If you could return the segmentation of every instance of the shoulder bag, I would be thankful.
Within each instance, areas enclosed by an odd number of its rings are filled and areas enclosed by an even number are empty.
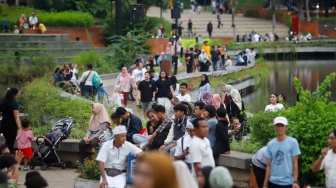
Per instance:
[[[91,73],[91,70],[90,72],[83,82],[80,82],[80,89],[83,91],[85,84],[87,80]]]

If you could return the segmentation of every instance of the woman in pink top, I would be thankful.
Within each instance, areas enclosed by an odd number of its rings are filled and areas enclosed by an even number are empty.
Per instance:
[[[27,21],[25,14],[22,14],[19,21],[20,21],[20,28],[21,30],[24,29],[24,25]]]
[[[29,158],[31,158],[33,157],[33,153],[31,143],[34,138],[34,137],[33,133],[29,130],[30,126],[30,124],[29,120],[25,119],[21,121],[22,126],[22,130],[19,130],[17,138],[17,142],[18,150],[22,152],[24,156],[24,166],[23,170],[26,171],[28,171],[27,165],[28,165]]]
[[[166,54],[169,54],[174,55],[174,45],[173,47],[172,42],[169,42],[166,48]]]
[[[128,72],[126,67],[123,67],[122,70],[122,72],[118,75],[117,80],[115,85],[120,85],[122,89],[123,99],[122,104],[126,107],[130,92],[131,86],[131,76]]]

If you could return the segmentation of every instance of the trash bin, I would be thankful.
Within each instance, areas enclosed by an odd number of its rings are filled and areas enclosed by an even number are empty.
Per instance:
[[[171,74],[172,58],[171,54],[163,54],[162,56],[162,60],[160,66],[161,70],[162,70],[166,71],[168,76],[169,76],[173,75]]]
[[[297,14],[292,14],[292,30],[294,35],[297,35],[299,30],[299,15]]]

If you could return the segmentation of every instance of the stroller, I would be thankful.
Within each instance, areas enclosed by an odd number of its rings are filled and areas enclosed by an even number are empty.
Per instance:
[[[36,165],[35,161],[36,162],[41,163],[41,168],[42,170],[46,170],[51,163],[56,163],[60,165],[62,169],[66,169],[66,165],[65,161],[61,161],[56,151],[60,142],[63,140],[67,139],[70,134],[72,128],[76,122],[76,120],[71,118],[63,118],[56,122],[53,126],[50,132],[45,136],[36,138],[36,146],[34,149],[34,157],[31,159],[30,164],[30,169],[34,169]],[[43,141],[39,140],[43,138]]]

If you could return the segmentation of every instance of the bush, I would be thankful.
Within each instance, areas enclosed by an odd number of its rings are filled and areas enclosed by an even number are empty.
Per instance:
[[[249,138],[248,140],[242,141],[233,141],[230,143],[230,147],[231,151],[236,151],[245,153],[249,153],[253,154],[257,152],[262,146],[260,143],[251,141]]]
[[[28,20],[32,12],[35,12],[37,17],[38,17],[39,22],[43,23],[47,28],[50,27],[90,27],[94,24],[94,20],[93,16],[88,13],[75,11],[53,12],[48,12],[41,10],[35,9],[31,7],[27,7],[22,6],[18,7],[5,7],[3,12],[0,15],[0,20],[6,20],[8,21],[11,28],[14,28],[14,25],[19,25],[19,20],[21,16],[21,14],[25,14]]]
[[[92,114],[91,112],[90,101],[85,100],[81,98],[76,98],[72,99],[68,97],[62,97],[60,94],[63,92],[59,89],[54,87],[52,83],[48,80],[54,79],[50,76],[44,76],[46,77],[34,79],[31,83],[27,84],[19,98],[19,101],[24,110],[27,114],[32,126],[32,130],[35,136],[40,136],[44,135],[50,131],[51,126],[45,124],[43,119],[43,115],[47,115],[53,120],[58,120],[65,117],[71,117],[76,119],[76,124],[72,129],[70,136],[70,138],[77,139],[83,138],[85,136],[89,123],[90,118]],[[113,111],[108,108],[109,114]]]
[[[99,165],[99,161],[95,160],[98,154],[99,150],[99,148],[93,148],[92,150],[93,154],[91,157],[92,159],[90,160],[89,158],[85,158],[84,163],[78,163],[78,168],[76,171],[79,179],[80,178],[81,178],[89,180],[100,180],[100,175]]]
[[[258,10],[254,9],[250,9],[246,10],[246,11],[244,15],[246,17],[252,17],[256,18],[258,15]]]
[[[202,44],[199,44],[200,48],[201,46],[202,48],[204,40],[205,41],[208,41],[208,45],[211,46],[218,45],[216,46],[221,46],[225,43],[218,39],[204,38],[202,40]],[[184,49],[186,49],[192,46],[193,47],[197,44],[195,39],[183,39],[182,41],[182,45]]]
[[[285,110],[279,111],[275,113],[270,113],[266,114],[262,112],[256,114],[251,118],[248,119],[248,124],[252,129],[252,140],[256,141],[264,145],[273,138],[275,137],[272,122],[273,118],[280,115],[284,116],[288,119],[289,123],[287,135],[295,137],[298,141],[302,155],[299,158],[300,173],[302,174],[302,178],[307,181],[311,181],[315,177],[311,177],[311,168],[313,163],[318,157],[320,153],[320,150],[326,146],[327,142],[325,138],[329,132],[333,129],[336,123],[336,103],[330,100],[331,93],[327,90],[336,77],[336,73],[332,73],[321,83],[319,88],[314,93],[303,89],[298,79],[295,78],[294,83],[296,90],[299,94],[300,100],[295,106],[289,107]],[[324,178],[322,172],[314,176],[317,178],[317,182],[309,182],[312,183],[316,183],[320,185],[324,184]]]

